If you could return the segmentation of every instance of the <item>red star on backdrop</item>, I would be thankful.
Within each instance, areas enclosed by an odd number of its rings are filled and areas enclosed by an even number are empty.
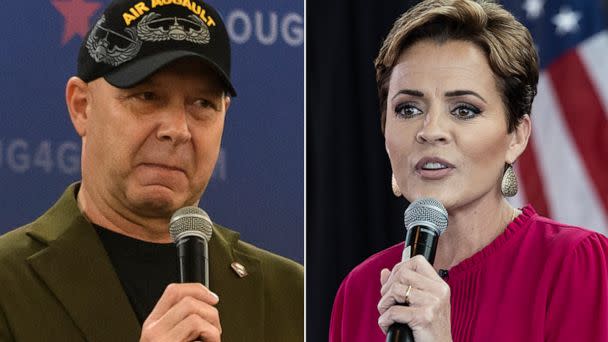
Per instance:
[[[92,15],[101,7],[101,3],[95,2],[87,2],[84,0],[52,0],[51,2],[54,7],[61,13],[65,20],[64,29],[62,40],[62,45],[66,44],[76,35],[78,35],[84,39],[89,28],[89,22]]]

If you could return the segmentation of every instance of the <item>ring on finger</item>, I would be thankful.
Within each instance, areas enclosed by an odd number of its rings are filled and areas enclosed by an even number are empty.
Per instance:
[[[409,306],[410,304],[410,298],[409,298],[412,287],[411,283],[410,286],[409,284],[405,293],[405,305]]]

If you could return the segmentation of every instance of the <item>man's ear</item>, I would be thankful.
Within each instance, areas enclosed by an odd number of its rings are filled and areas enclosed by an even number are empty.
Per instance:
[[[225,111],[228,111],[229,108],[231,103],[231,97],[229,96],[224,96],[224,99]]]
[[[79,78],[77,77],[71,77],[66,84],[66,102],[72,123],[79,136],[83,137],[86,135],[86,131],[90,98],[89,85]]]
[[[532,126],[530,116],[527,114],[525,114],[520,121],[513,132],[510,133],[511,137],[505,158],[505,162],[509,164],[513,164],[519,157],[524,151],[528,143],[531,132]]]

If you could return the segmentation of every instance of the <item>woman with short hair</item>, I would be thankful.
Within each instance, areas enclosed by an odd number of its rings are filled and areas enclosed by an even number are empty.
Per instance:
[[[430,0],[421,2],[398,18],[383,44],[375,63],[386,149],[391,163],[395,193],[411,202],[426,197],[437,199],[448,211],[448,227],[439,240],[434,265],[419,256],[401,262],[403,243],[375,254],[354,269],[343,282],[334,301],[330,330],[330,341],[384,341],[387,330],[393,323],[405,323],[411,328],[415,341],[608,341],[608,238],[596,232],[556,222],[538,215],[530,204],[517,210],[505,198],[517,193],[517,180],[512,166],[526,148],[531,130],[531,110],[539,76],[538,58],[529,31],[501,6],[487,1],[453,0]]]

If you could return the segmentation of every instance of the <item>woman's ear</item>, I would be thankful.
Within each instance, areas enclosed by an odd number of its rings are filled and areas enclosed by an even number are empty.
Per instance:
[[[90,98],[89,85],[79,78],[77,77],[71,77],[68,81],[66,87],[66,103],[72,123],[79,136],[83,137],[86,135],[86,131],[88,115],[88,110]]]
[[[531,132],[531,120],[529,115],[525,114],[515,128],[513,132],[510,133],[511,139],[510,139],[507,151],[505,158],[505,162],[509,164],[513,164],[519,157],[524,151],[527,146]]]

